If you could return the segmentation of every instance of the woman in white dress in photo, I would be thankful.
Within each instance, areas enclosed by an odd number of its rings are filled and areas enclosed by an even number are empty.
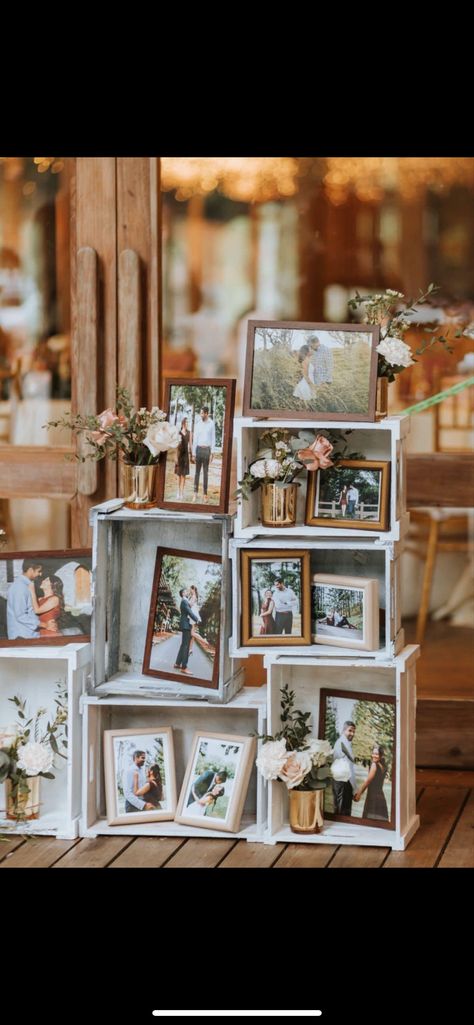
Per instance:
[[[194,816],[205,816],[209,808],[215,804],[218,798],[224,795],[225,791],[225,786],[222,784],[217,784],[199,801],[195,800],[188,805],[186,809],[187,814]]]
[[[310,401],[314,396],[314,391],[309,376],[309,368],[311,352],[309,346],[303,344],[298,351],[298,360],[302,376],[293,391],[293,397],[305,401]]]

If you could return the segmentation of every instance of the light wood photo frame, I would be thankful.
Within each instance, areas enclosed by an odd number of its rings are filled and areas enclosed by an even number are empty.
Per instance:
[[[107,820],[110,825],[115,825],[174,820],[177,798],[172,727],[150,727],[110,730],[104,731],[104,765]],[[139,804],[155,806],[141,809]],[[132,809],[132,802],[136,802],[136,811]]]
[[[256,752],[256,738],[233,734],[196,731],[180,794],[175,818],[177,822],[197,827],[238,833]]]
[[[356,648],[373,651],[379,648],[379,620],[378,579],[319,573],[314,573],[311,578],[311,597],[312,639],[315,644],[333,645],[337,647]]]

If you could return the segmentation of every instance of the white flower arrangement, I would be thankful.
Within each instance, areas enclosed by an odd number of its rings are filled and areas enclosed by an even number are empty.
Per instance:
[[[29,791],[28,779],[39,776],[53,780],[54,755],[67,759],[67,690],[62,680],[56,684],[55,713],[49,716],[46,708],[39,708],[33,716],[29,717],[26,708],[26,701],[16,695],[9,699],[15,706],[19,719],[17,723],[0,728],[0,783],[6,780],[10,780],[13,805],[19,810],[16,818],[21,819],[24,814],[21,810],[22,802]],[[46,716],[46,727],[41,723]]]
[[[281,690],[281,716],[283,727],[274,737],[266,735],[259,737],[264,740],[256,761],[257,767],[265,780],[281,780],[289,790],[322,790],[327,786],[330,775],[330,764],[332,757],[332,749],[329,742],[311,737],[311,729],[309,725],[310,713],[304,713],[294,709],[295,695],[286,684]]]
[[[27,744],[19,746],[17,750],[17,765],[18,769],[23,770],[27,776],[36,776],[50,771],[53,766],[53,753],[51,748],[46,747],[44,743],[32,742],[28,742]]]

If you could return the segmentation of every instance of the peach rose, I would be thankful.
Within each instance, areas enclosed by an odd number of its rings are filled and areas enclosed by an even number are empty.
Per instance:
[[[333,450],[333,446],[328,439],[321,435],[318,435],[313,443],[307,448],[298,451],[297,458],[304,463],[308,471],[313,471],[320,468],[325,469],[335,464],[329,459],[329,455]]]
[[[110,435],[106,433],[106,429],[116,423],[123,425],[126,425],[126,418],[122,415],[118,416],[112,409],[108,408],[97,417],[101,430],[93,431],[89,433],[89,439],[99,445],[102,445]]]
[[[308,774],[312,767],[312,760],[308,751],[293,751],[288,756],[279,774],[279,779],[286,783],[288,789],[294,788],[300,784]]]

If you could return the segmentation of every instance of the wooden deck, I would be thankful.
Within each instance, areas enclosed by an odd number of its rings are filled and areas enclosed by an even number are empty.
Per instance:
[[[0,843],[0,869],[15,868],[306,868],[474,868],[474,772],[426,769],[417,771],[417,807],[421,820],[421,827],[405,852],[392,852],[389,848],[293,844],[263,845],[225,839],[198,839],[110,837],[65,841],[48,838],[16,838]]]

